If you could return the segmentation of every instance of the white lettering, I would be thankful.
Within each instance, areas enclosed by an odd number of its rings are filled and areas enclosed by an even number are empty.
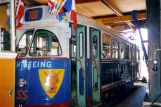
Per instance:
[[[33,61],[33,68],[36,68],[36,61]]]
[[[48,61],[47,63],[47,67],[50,68],[51,68],[52,63]]]
[[[29,69],[34,68],[51,68],[52,66],[52,62],[50,61],[23,61],[21,62],[17,62],[17,67],[20,68],[25,68]]]
[[[41,62],[40,66],[43,67],[45,67],[46,62],[45,64],[46,61],[42,62]]]

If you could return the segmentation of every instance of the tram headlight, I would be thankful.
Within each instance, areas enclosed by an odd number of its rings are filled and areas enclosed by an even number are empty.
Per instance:
[[[22,78],[19,80],[19,87],[24,87],[26,84],[26,79]]]

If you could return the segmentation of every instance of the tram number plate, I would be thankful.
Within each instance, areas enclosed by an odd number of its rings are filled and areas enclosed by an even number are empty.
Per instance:
[[[25,21],[27,22],[32,21],[41,20],[42,16],[42,12],[43,12],[42,8],[33,8],[35,9],[30,9],[26,10],[25,15]]]
[[[16,99],[19,100],[27,100],[28,96],[27,97],[28,90],[19,90],[17,91],[17,95]]]

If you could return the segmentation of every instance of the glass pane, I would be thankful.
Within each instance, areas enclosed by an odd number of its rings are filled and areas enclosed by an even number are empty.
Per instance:
[[[111,57],[111,36],[107,35],[108,34],[103,34],[103,45],[102,43],[103,47],[102,54],[103,58],[106,58]]]
[[[17,50],[18,53],[20,57],[24,57],[26,55],[29,48],[29,44],[31,43],[33,36],[34,30],[29,30],[31,31],[28,31],[24,34],[20,40],[16,50]]]
[[[129,44],[128,46],[125,42],[124,47],[125,45],[125,57],[123,58],[128,59],[129,59]]]
[[[124,52],[125,48],[124,50],[124,44],[121,40],[120,45],[120,58],[123,59],[124,59],[124,57],[125,51]]]
[[[57,37],[51,32],[46,30],[37,30],[35,34],[36,34],[34,38],[30,52],[30,55],[33,56],[56,56],[61,55],[62,51],[61,50],[60,44]]]
[[[93,57],[97,58],[95,57],[97,57],[98,48],[97,45],[98,47],[97,42],[97,37],[95,35],[93,38]]]
[[[79,36],[79,41],[80,45],[79,52],[80,57],[83,57],[83,33],[80,33]]]
[[[118,50],[119,42],[118,41],[113,39],[112,43],[113,42],[112,46],[113,44],[112,48],[113,46],[112,51],[113,49],[112,57],[114,58],[118,58]]]

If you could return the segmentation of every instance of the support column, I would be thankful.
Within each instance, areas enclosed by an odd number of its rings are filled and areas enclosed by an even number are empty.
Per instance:
[[[152,102],[160,95],[161,91],[161,83],[160,79],[161,81],[160,72],[161,74],[160,65],[160,59],[159,54],[161,54],[161,53],[157,52],[157,57],[158,65],[157,63],[158,71],[153,71],[154,64],[152,62],[154,59],[154,52],[155,50],[160,48],[160,0],[146,0],[147,10],[147,20],[148,36],[148,43],[149,41],[148,48],[148,53],[149,59],[148,63],[149,73],[150,83],[149,81],[150,88],[149,86],[150,90],[150,97]]]

